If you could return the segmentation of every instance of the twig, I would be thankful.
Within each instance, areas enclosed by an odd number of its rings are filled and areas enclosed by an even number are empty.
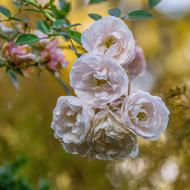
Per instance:
[[[62,86],[63,87],[65,92],[66,92],[66,96],[67,94],[68,96],[72,94],[71,93],[64,80],[63,80],[58,72],[52,73],[51,71],[51,73],[57,80]]]

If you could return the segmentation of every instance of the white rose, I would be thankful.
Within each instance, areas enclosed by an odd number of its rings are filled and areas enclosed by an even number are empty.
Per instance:
[[[122,110],[123,119],[126,127],[130,128],[132,130],[137,134],[142,137],[151,140],[155,140],[159,138],[161,134],[166,128],[168,124],[169,118],[169,111],[164,103],[160,97],[150,95],[149,93],[141,91],[139,91],[127,97]]]
[[[76,61],[73,65],[72,69],[70,73],[70,79],[71,85],[74,89],[77,96],[87,103],[95,107],[100,107],[105,105],[115,100],[128,91],[128,77],[125,72],[123,68],[118,65],[116,61],[111,58],[107,56],[96,55],[91,53],[85,54],[78,59]]]
[[[115,160],[124,159],[131,154],[131,156],[136,156],[137,151],[138,149],[136,135],[129,129],[125,128],[121,122],[120,124],[120,118],[115,114],[111,112],[99,112],[95,117],[92,123],[91,129],[87,137],[87,142],[89,146],[89,157],[104,160]]]
[[[82,44],[87,51],[90,52],[94,52],[100,55],[105,55],[110,56],[116,59],[120,64],[128,62],[130,62],[134,59],[135,55],[135,41],[132,33],[126,24],[120,18],[112,17],[114,16],[109,16],[100,19],[90,26],[90,28],[83,32],[81,40]]]
[[[88,132],[93,114],[93,113],[92,109],[78,98],[77,97],[67,96],[65,97],[63,96],[58,99],[57,104],[53,112],[53,121],[51,127],[54,131],[55,137],[59,139],[63,144],[67,152],[73,153],[77,153],[82,155],[86,153],[87,149],[84,150],[85,144],[85,138]]]

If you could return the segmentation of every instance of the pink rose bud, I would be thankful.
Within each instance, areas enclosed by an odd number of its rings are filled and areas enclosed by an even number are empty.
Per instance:
[[[8,59],[9,59],[14,62],[15,65],[17,65],[21,64],[25,62],[34,62],[36,59],[36,55],[32,53],[32,48],[28,45],[19,45],[17,46],[13,43],[15,42],[10,42],[4,47],[3,52],[3,56]]]
[[[59,43],[59,41],[55,40],[53,40],[51,41],[47,44],[45,48],[41,53],[41,58],[42,62],[44,62],[46,63],[48,68],[55,71],[67,66],[68,62],[65,60],[65,56],[62,50],[58,47]]]
[[[128,74],[130,79],[132,80],[138,76],[144,73],[146,69],[147,64],[145,59],[143,50],[140,46],[136,46],[136,55],[133,61],[129,63],[123,65],[124,69],[126,70]]]

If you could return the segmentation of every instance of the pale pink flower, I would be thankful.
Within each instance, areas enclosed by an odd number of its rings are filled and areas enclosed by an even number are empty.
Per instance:
[[[117,18],[112,16],[108,16],[100,19],[90,26],[90,28],[83,32],[81,40],[82,44],[87,51],[90,52],[94,52],[97,54],[102,55],[106,55],[112,57],[117,60],[119,64],[124,64],[122,63],[130,62],[134,59],[135,55],[135,41],[132,33],[126,24],[119,18]]]
[[[84,101],[89,104],[95,107],[100,107],[105,105],[117,99],[128,91],[128,78],[123,68],[119,65],[118,65],[116,61],[110,57],[106,56],[97,55],[90,53],[89,54],[85,54],[76,60],[76,61],[73,65],[72,69],[70,73],[70,83],[78,97],[79,97]]]
[[[145,138],[151,140],[157,140],[166,128],[168,124],[170,112],[160,97],[150,95],[149,93],[141,91],[137,91],[139,92],[134,93],[127,97],[125,102],[123,106],[122,113],[124,123],[126,127],[131,129],[132,130],[138,135]]]
[[[105,111],[107,112],[99,112],[95,117],[92,123],[91,129],[87,137],[87,143],[89,146],[89,157],[104,160],[115,160],[124,159],[132,153],[134,157],[134,152],[136,152],[137,146],[137,142],[136,135],[129,129],[125,128],[125,126],[120,122],[121,120],[117,115],[111,112]]]
[[[55,40],[50,41],[47,45],[46,45],[44,50],[41,53],[41,61],[46,63],[47,67],[50,69],[55,71],[67,66],[68,62],[65,60],[65,56],[62,50],[58,47],[59,43],[59,41]]]
[[[59,139],[63,144],[63,145],[67,152],[83,155],[87,152],[87,147],[85,143],[85,138],[88,132],[90,127],[90,123],[93,116],[93,111],[88,105],[81,101],[78,97],[68,96],[63,96],[58,99],[57,104],[53,112],[53,121],[51,127],[54,131],[55,137]]]
[[[37,57],[36,56],[32,51],[32,48],[28,45],[19,45],[17,46],[13,43],[15,42],[10,42],[4,47],[3,52],[3,56],[8,59],[9,59],[14,62],[14,64],[18,65],[22,63],[29,62],[35,62]]]
[[[138,76],[142,75],[145,72],[147,64],[145,59],[143,50],[140,46],[136,46],[136,54],[135,58],[132,62],[128,63],[122,65],[125,70],[126,70],[128,74],[130,79],[132,80]]]

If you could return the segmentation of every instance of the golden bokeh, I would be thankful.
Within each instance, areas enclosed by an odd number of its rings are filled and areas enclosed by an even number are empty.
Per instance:
[[[52,118],[52,111],[59,96],[64,95],[64,91],[58,82],[44,71],[39,77],[27,78],[19,78],[22,88],[18,91],[12,86],[4,71],[0,71],[0,158],[0,162],[7,160],[13,160],[17,155],[22,154],[26,155],[29,161],[23,173],[33,184],[37,184],[37,180],[41,177],[45,177],[52,182],[56,190],[108,190],[117,188],[123,190],[186,190],[190,189],[189,181],[190,177],[190,101],[188,90],[184,92],[183,85],[190,80],[190,12],[179,18],[171,19],[154,10],[153,11],[155,18],[149,20],[129,21],[129,26],[133,32],[138,42],[144,49],[148,64],[148,68],[154,79],[154,83],[150,93],[160,95],[165,100],[171,112],[170,125],[160,140],[151,142],[143,140],[139,140],[140,148],[140,153],[138,159],[131,159],[121,163],[116,162],[112,163],[111,168],[106,166],[111,163],[103,161],[91,160],[66,153],[60,144],[54,137],[50,126]],[[72,11],[69,16],[72,23],[81,23],[82,25],[76,28],[80,31],[85,30],[93,21],[88,17],[88,13],[98,13],[102,15],[107,15],[107,10],[119,5],[122,9],[123,13],[134,8],[147,7],[147,1],[133,0],[125,1],[113,0],[95,5],[86,5],[83,0],[71,0],[72,4]],[[69,72],[76,57],[72,51],[68,50],[64,50],[66,58],[69,63],[68,67],[62,70],[62,76],[69,86]],[[0,5],[5,5],[15,12],[10,0],[0,0]],[[39,17],[30,15],[32,22]],[[107,179],[107,172],[110,174]]]

